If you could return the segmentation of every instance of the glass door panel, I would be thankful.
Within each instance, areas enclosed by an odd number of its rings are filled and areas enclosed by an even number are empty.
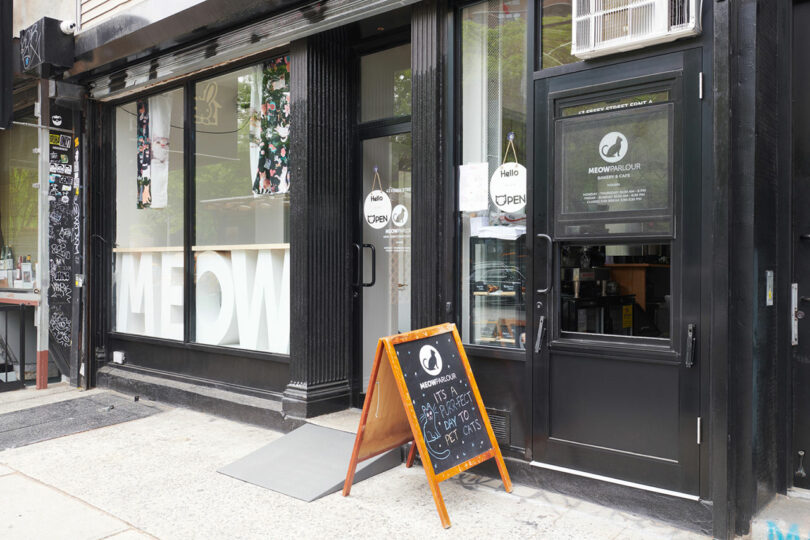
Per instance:
[[[363,211],[362,239],[363,323],[362,327],[363,389],[367,387],[375,354],[377,341],[381,337],[411,330],[411,177],[412,149],[410,132],[363,140],[363,187],[361,204],[366,208],[367,197],[375,190],[380,190],[390,199],[390,214],[375,213],[375,218],[367,219],[368,212]],[[375,181],[375,171],[379,174],[379,179]]]

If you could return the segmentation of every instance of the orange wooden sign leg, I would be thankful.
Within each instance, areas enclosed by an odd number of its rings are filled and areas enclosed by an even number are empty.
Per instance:
[[[412,442],[406,462],[406,468],[411,468],[414,462],[415,457],[417,449],[416,446],[416,441]]]
[[[505,491],[511,494],[512,490],[512,484],[501,453],[499,449],[498,449],[495,457],[497,466],[501,477],[504,484]]]
[[[380,366],[383,352],[383,345],[381,340],[379,340],[372,371],[370,378],[368,391],[365,400],[353,450],[342,494],[348,496],[350,492],[357,466],[359,453],[363,438],[365,428],[367,421],[374,392],[375,384]]]
[[[428,480],[436,507],[439,514],[442,525],[445,528],[449,528],[451,524],[444,500],[439,488],[438,481],[432,475],[428,475]]]

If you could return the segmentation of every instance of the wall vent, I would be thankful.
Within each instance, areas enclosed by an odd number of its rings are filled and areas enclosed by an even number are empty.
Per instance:
[[[511,428],[510,413],[509,411],[490,408],[485,408],[497,441],[501,444],[511,445]]]
[[[702,3],[697,0],[573,0],[573,28],[572,54],[583,59],[640,48],[681,38],[699,34],[701,30],[701,22],[700,11]]]

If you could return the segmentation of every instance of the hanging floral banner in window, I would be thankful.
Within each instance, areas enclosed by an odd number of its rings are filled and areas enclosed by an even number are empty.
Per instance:
[[[169,150],[172,105],[169,97],[165,95],[160,95],[137,101],[137,145],[138,149],[137,158],[137,208],[166,208],[168,201]]]
[[[151,162],[151,145],[149,133],[149,117],[148,100],[137,100],[137,146],[138,150],[137,155],[137,208],[142,209],[150,206],[151,202],[150,168]]]
[[[253,85],[251,93],[251,105],[252,113],[250,134],[251,146],[252,192],[256,195],[280,193],[287,193],[290,187],[289,152],[290,112],[289,55],[272,60],[257,68],[253,75]]]

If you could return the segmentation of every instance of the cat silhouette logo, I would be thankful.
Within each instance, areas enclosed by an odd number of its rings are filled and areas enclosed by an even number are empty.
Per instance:
[[[432,376],[438,375],[442,369],[442,358],[438,351],[432,346],[426,345],[421,348],[419,353],[420,363],[425,372]]]
[[[391,219],[395,226],[399,227],[403,227],[407,223],[409,215],[407,207],[399,203],[393,210]]]
[[[628,150],[628,142],[626,136],[619,132],[610,132],[603,137],[600,141],[598,151],[603,160],[609,163],[615,163],[622,160],[625,156]]]

